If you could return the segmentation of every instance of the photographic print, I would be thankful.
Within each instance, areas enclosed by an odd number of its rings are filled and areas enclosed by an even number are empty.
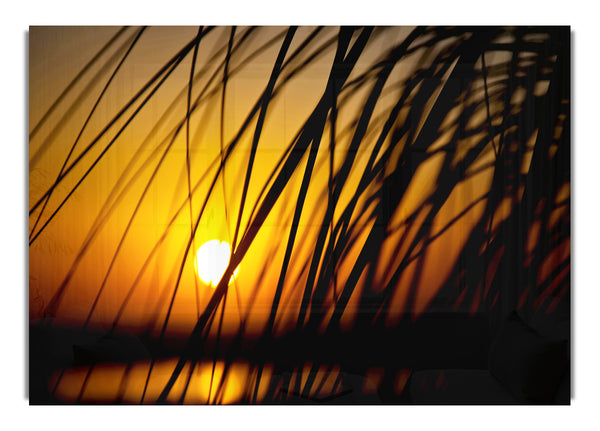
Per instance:
[[[29,27],[29,404],[361,404],[487,404],[571,404],[571,35],[569,27],[200,26],[194,27]]]

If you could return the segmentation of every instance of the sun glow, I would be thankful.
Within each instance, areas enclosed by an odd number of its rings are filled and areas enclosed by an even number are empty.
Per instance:
[[[231,250],[230,245],[226,242],[215,239],[204,243],[199,248],[196,254],[195,265],[198,276],[203,282],[210,286],[215,287],[217,286],[228,266],[231,254]],[[236,268],[229,282],[231,282],[238,273],[239,268]]]

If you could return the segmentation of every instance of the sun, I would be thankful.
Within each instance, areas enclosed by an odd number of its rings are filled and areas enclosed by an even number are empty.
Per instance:
[[[196,254],[195,265],[198,276],[204,283],[215,288],[221,279],[229,263],[231,252],[230,245],[226,242],[215,239],[204,243],[198,249]],[[231,282],[237,274],[239,268],[236,268],[229,282]]]

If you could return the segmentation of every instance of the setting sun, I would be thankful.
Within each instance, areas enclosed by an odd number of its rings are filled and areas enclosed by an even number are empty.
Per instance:
[[[207,242],[200,246],[196,254],[195,266],[197,274],[202,281],[208,285],[216,287],[223,275],[229,263],[231,252],[230,244],[215,239]],[[237,267],[230,281],[239,273]]]

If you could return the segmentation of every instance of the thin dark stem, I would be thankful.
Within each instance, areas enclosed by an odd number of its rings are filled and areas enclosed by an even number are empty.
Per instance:
[[[202,36],[203,29],[200,25],[196,38],[190,70],[190,76],[188,86],[187,104],[186,113],[186,169],[187,177],[188,197],[190,220],[190,232],[192,244],[192,250],[196,250],[193,229],[193,202],[191,188],[191,177],[190,154],[189,124],[191,115],[190,106],[192,95],[192,87],[195,67],[198,49]],[[200,313],[200,303],[197,279],[194,276],[194,281],[196,297],[197,316],[199,317]]]

